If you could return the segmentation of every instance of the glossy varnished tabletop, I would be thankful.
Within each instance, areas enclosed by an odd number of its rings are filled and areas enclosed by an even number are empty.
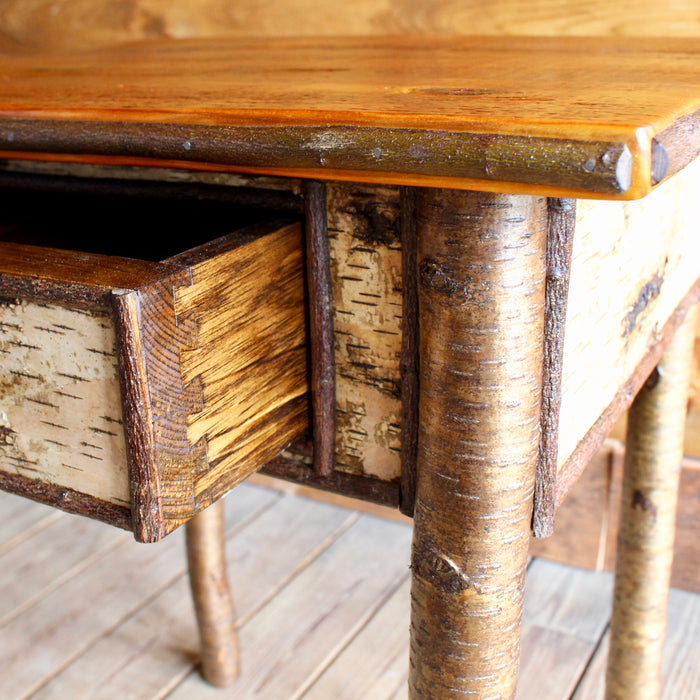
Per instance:
[[[410,184],[427,184],[500,191],[633,198],[644,196],[655,182],[683,167],[697,152],[698,64],[700,49],[697,40],[623,39],[481,37],[441,38],[360,38],[161,41],[87,52],[4,56],[0,65],[0,150],[63,153],[204,163],[243,171]],[[677,130],[682,130],[687,145],[678,148]]]

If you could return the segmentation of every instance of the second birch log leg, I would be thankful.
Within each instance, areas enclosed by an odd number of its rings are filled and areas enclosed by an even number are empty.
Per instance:
[[[678,484],[683,453],[683,441],[697,312],[694,308],[676,333],[657,368],[635,399],[629,413],[626,448],[620,528],[619,532],[610,648],[606,685],[607,700],[657,700],[660,693],[660,668],[666,621],[666,609],[673,555]]]
[[[547,207],[544,198],[436,190],[418,190],[416,205],[418,243],[420,338],[420,407],[416,498],[412,563],[412,617],[409,683],[411,700],[440,700],[472,698],[509,700],[514,695],[518,666],[524,580],[529,540],[539,435],[543,340]]]
[[[224,502],[222,498],[197,515],[186,524],[186,541],[190,581],[200,636],[201,647],[202,675],[212,685],[222,687],[230,684],[237,678],[239,669],[238,646],[234,607],[226,570],[225,551]]]

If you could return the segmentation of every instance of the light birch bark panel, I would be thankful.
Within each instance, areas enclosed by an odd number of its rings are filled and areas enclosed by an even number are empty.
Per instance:
[[[336,468],[341,471],[369,475],[388,480],[400,476],[401,401],[399,364],[401,348],[402,289],[401,284],[400,207],[398,187],[333,184],[328,186],[328,222],[333,286],[336,380]]]
[[[620,203],[584,201],[578,203],[564,347],[558,462],[560,470],[587,431],[614,400],[624,383],[660,336],[663,325],[700,276],[700,240],[697,223],[700,219],[700,199],[697,195],[697,186],[700,181],[700,160],[640,201]]]
[[[527,4],[511,0],[493,0],[486,11],[478,0],[459,2],[452,0],[362,0],[349,4],[330,5],[319,0],[286,0],[282,2],[243,0],[232,4],[227,0],[83,0],[57,4],[46,0],[3,0],[0,4],[0,48],[12,51],[42,48],[58,50],[81,48],[164,37],[174,38],[211,35],[252,36],[403,34],[410,33],[572,35],[699,36],[700,20],[693,0],[668,0],[638,3],[628,0],[612,3],[601,0],[584,0],[574,6],[564,0],[536,0]]]
[[[128,505],[130,501],[114,323],[109,314],[93,310],[87,311],[22,300],[13,300],[0,305],[0,470],[72,489],[121,506]]]

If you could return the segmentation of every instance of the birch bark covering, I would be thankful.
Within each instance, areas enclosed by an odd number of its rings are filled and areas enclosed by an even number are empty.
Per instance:
[[[610,700],[654,700],[659,697],[661,656],[666,624],[666,608],[673,555],[678,484],[683,453],[683,436],[697,312],[696,306],[676,334],[660,363],[634,401],[629,416],[617,561],[606,696]]]
[[[75,490],[121,506],[130,504],[114,326],[109,314],[94,310],[79,310],[24,300],[3,300],[0,307],[0,471],[18,474]]]
[[[700,219],[700,199],[697,194],[700,177],[700,160],[640,201],[620,203],[582,200],[578,202],[564,346],[559,440],[558,469],[560,475],[569,468],[568,462],[585,441],[586,432],[616,400],[620,406],[607,429],[633,397],[620,395],[622,387],[662,335],[663,326],[700,276],[700,238],[697,234],[697,223]]]
[[[400,193],[398,188],[335,184],[328,187],[328,224],[332,263],[333,281],[337,414],[336,467],[341,471],[370,475],[389,480],[400,476],[401,401],[400,390],[401,317],[402,312],[400,221]]]
[[[523,582],[526,563],[539,435],[545,286],[546,200],[538,198],[420,189],[417,199],[421,356],[420,415],[417,492],[413,549],[412,626],[410,681],[411,698],[512,698],[518,662]]]

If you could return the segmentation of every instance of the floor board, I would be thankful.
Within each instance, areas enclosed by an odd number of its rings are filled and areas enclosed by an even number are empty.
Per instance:
[[[126,533],[0,493],[0,700],[26,699],[215,700],[227,698],[265,700],[407,700],[410,525],[246,483],[227,497],[227,554],[240,632],[243,672],[234,686],[220,691],[203,683],[196,669],[198,641],[189,595],[182,532],[177,532],[156,545],[138,545]],[[522,671],[517,700],[601,700],[609,619],[612,576],[535,559],[528,569],[523,627]],[[664,700],[696,700],[700,695],[700,595],[673,590],[669,604],[669,626],[664,663]]]

